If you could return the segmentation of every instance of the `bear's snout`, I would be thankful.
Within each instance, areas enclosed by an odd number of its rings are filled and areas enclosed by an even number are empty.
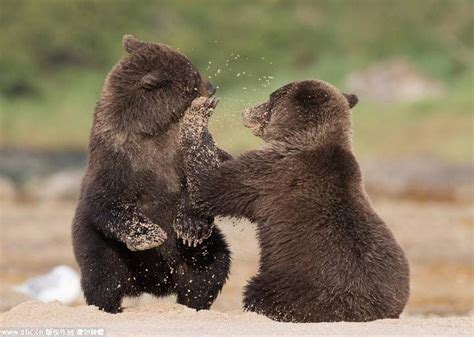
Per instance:
[[[244,126],[248,128],[252,128],[252,125],[257,124],[256,118],[255,115],[254,108],[246,108],[242,113],[243,122]]]
[[[200,96],[210,97],[215,94],[216,90],[216,87],[207,79],[203,77],[201,79],[201,83],[199,88],[199,92]]]
[[[265,113],[264,109],[265,103],[256,107],[250,108],[245,109],[242,113],[243,123],[245,127],[250,129],[254,135],[261,137],[263,133],[265,125]]]

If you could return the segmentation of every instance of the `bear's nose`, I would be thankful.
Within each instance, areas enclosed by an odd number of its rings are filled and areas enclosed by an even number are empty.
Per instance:
[[[210,93],[210,97],[211,96],[215,94],[217,89],[214,85],[209,82],[208,83],[208,89]]]
[[[216,90],[216,88],[210,81],[203,77],[201,77],[201,81],[200,85],[199,90],[200,95],[204,96],[209,97],[215,94]]]

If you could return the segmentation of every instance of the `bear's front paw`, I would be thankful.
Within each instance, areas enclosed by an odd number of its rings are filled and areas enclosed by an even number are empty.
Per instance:
[[[180,213],[177,216],[174,224],[174,228],[178,238],[182,239],[185,246],[186,245],[195,247],[211,236],[214,225],[213,219],[208,219],[200,217],[189,216],[189,215]]]
[[[197,115],[208,118],[212,115],[213,111],[217,105],[219,101],[219,98],[213,97],[199,97],[195,99],[194,99],[192,103],[191,104],[191,109],[190,109],[193,115]]]
[[[217,98],[197,97],[192,103],[190,108],[186,112],[180,124],[179,139],[181,147],[185,153],[191,149],[195,148],[196,145],[205,141],[209,134],[208,129],[208,122],[213,110],[219,101]]]
[[[167,236],[166,232],[162,229],[158,227],[147,230],[147,231],[143,233],[139,233],[141,232],[130,234],[127,238],[125,243],[128,249],[134,251],[140,251],[155,248],[159,246],[166,240]]]

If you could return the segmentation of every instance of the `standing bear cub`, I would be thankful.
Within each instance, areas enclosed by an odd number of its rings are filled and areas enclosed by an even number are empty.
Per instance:
[[[195,114],[184,119],[181,131],[182,144],[201,144],[197,150],[183,145],[185,167],[199,170],[192,173],[199,177],[197,193],[189,194],[196,199],[197,213],[209,216],[219,215],[248,218],[257,224],[257,235],[261,249],[259,270],[246,287],[244,297],[245,308],[276,320],[293,322],[360,321],[399,317],[409,297],[409,267],[403,251],[383,221],[373,210],[365,191],[359,166],[353,154],[351,142],[351,109],[357,102],[357,96],[344,94],[331,85],[321,81],[311,80],[291,83],[275,91],[267,102],[244,112],[244,124],[267,142],[262,150],[253,151],[221,164],[213,159],[212,150],[215,146],[203,140],[193,127],[209,117],[205,114]],[[210,168],[202,164],[207,161],[213,163]]]
[[[180,209],[180,216],[197,228],[212,230],[213,217],[196,217],[183,206],[186,194],[186,178],[182,169],[182,157],[178,143],[179,121],[197,96],[211,96],[216,89],[200,75],[189,59],[166,45],[142,42],[130,36],[125,36],[123,42],[127,54],[112,70],[106,79],[101,97],[96,107],[90,139],[87,169],[82,185],[80,197],[73,223],[73,244],[75,256],[81,270],[81,282],[86,302],[108,312],[115,313],[120,311],[123,296],[137,296],[144,292],[159,296],[176,294],[178,303],[197,309],[208,309],[220,291],[228,275],[230,264],[230,252],[222,234],[217,227],[211,233],[204,233],[198,245],[196,241],[187,240],[186,244],[177,239],[174,228],[174,222]]]

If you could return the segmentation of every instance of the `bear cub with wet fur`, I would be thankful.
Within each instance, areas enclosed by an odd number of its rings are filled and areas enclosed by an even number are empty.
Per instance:
[[[206,168],[202,165],[209,151],[208,144],[203,141],[199,149],[183,150],[186,167],[199,170],[198,192],[190,195],[198,198],[199,212],[208,216],[219,216],[245,217],[257,224],[257,235],[261,250],[259,271],[247,284],[244,295],[244,307],[278,321],[299,322],[362,321],[386,318],[398,318],[407,302],[409,294],[409,267],[403,251],[384,222],[374,211],[364,189],[360,168],[352,150],[351,139],[351,109],[357,102],[357,96],[344,94],[330,84],[315,79],[290,83],[272,93],[268,101],[244,112],[244,124],[266,142],[261,150],[251,151],[234,160]],[[182,131],[180,136],[190,143],[199,144],[199,134]],[[205,114],[196,114],[186,122],[188,128],[208,118]]]
[[[219,228],[213,228],[213,217],[197,217],[186,209],[187,178],[182,169],[182,156],[178,142],[179,122],[196,97],[213,95],[215,88],[203,78],[188,58],[166,45],[143,42],[126,35],[122,41],[127,54],[107,76],[100,99],[96,106],[90,139],[87,169],[83,180],[79,202],[73,222],[73,241],[74,253],[81,271],[81,282],[86,302],[108,312],[115,313],[120,311],[123,296],[138,296],[144,292],[159,296],[175,294],[179,303],[195,309],[208,309],[220,291],[228,275],[230,262],[230,251]],[[181,241],[176,235],[174,223],[179,211],[181,218],[203,230],[198,240]]]

